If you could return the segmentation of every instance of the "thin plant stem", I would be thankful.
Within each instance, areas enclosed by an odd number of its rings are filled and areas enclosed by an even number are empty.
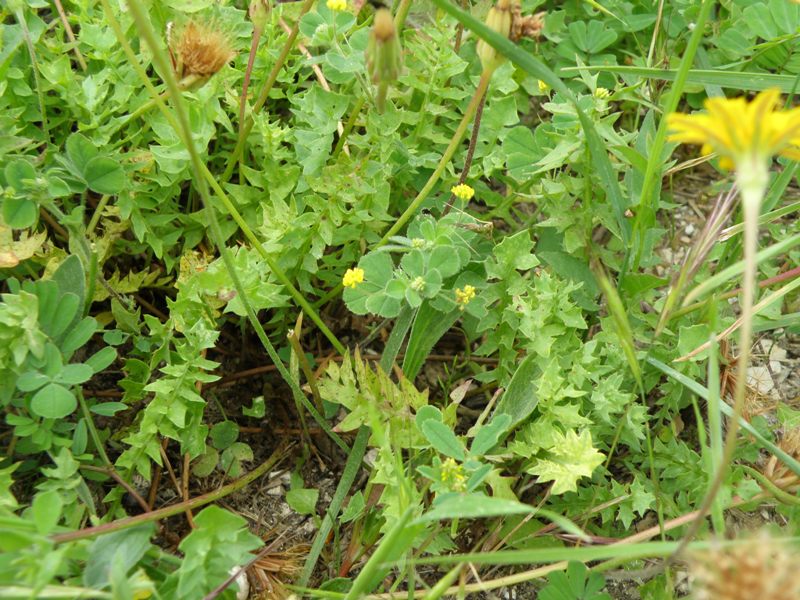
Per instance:
[[[96,427],[91,413],[81,390],[79,387],[75,389],[78,401],[90,434],[100,457],[105,465],[112,468],[112,464],[105,450]]]
[[[436,169],[431,175],[425,185],[395,223],[383,236],[375,247],[380,247],[386,244],[390,238],[399,232],[414,215],[422,203],[426,199],[442,175],[463,138],[467,127],[476,111],[490,83],[492,71],[484,71],[481,76],[478,85],[457,129],[454,133],[448,146],[442,156]]]
[[[84,72],[88,70],[88,67],[82,54],[79,49],[78,44],[63,7],[61,0],[54,0],[61,21],[64,27],[67,36],[73,46],[73,51],[79,65]]]
[[[476,110],[472,131],[463,169],[458,181],[459,184],[464,184],[467,180],[472,163],[476,147],[479,134],[482,115],[486,99],[486,92],[484,92]],[[443,210],[443,216],[449,213],[452,208],[456,198],[452,193]]]
[[[101,198],[93,213],[89,223],[86,230],[87,235],[92,233],[94,229],[97,225],[101,216],[103,210],[110,199],[110,195],[106,194],[100,197]]]
[[[252,74],[252,71],[259,44],[263,31],[263,27],[254,24],[254,29],[248,61],[245,72],[240,100],[239,115],[239,131],[241,135],[241,130],[244,125],[247,100],[247,94]]]
[[[300,343],[299,336],[301,319],[298,319],[298,326],[289,332],[287,338],[294,352],[297,357],[298,363],[305,376],[311,391],[318,411],[323,412],[322,399],[317,385],[316,378]]]
[[[396,13],[394,21],[396,31],[399,32],[403,29],[405,22],[411,6],[412,0],[401,0]]]
[[[316,0],[305,0],[300,9],[297,19],[292,28],[283,47],[259,93],[258,97],[252,109],[253,114],[257,113],[265,104],[269,94],[276,81],[279,74],[282,69],[290,51],[293,47],[299,32],[299,24],[301,19],[311,8]],[[226,168],[221,178],[222,182],[228,182],[235,168],[243,154],[247,138],[255,123],[252,115],[240,129],[236,146],[228,161]]]
[[[674,555],[679,556],[699,530],[706,516],[712,507],[728,472],[736,446],[740,419],[745,404],[747,387],[747,367],[749,363],[752,340],[752,322],[757,264],[756,260],[759,210],[763,198],[765,186],[740,186],[745,227],[744,232],[744,267],[741,303],[741,322],[733,410],[726,435],[719,464],[695,519],[691,523]]]
[[[354,127],[361,110],[366,101],[366,96],[360,96],[357,100],[348,120],[344,125],[336,145],[333,150],[331,158],[335,159],[345,147],[346,141],[350,133]]]
[[[98,467],[91,465],[81,465],[80,469],[91,471],[104,474],[112,478],[115,482],[126,490],[136,501],[144,511],[148,512],[150,511],[150,507],[144,499],[133,486],[122,478],[110,464],[108,467]]]
[[[117,520],[107,523],[78,530],[54,535],[50,538],[53,543],[57,544],[92,538],[96,536],[133,527],[144,523],[153,522],[182,513],[186,510],[198,508],[220,499],[248,486],[252,482],[268,472],[288,454],[291,444],[287,444],[278,448],[263,463],[246,475],[237,480],[206,494],[194,498],[188,501],[182,502],[150,512]]]
[[[762,280],[758,282],[758,287],[762,289],[772,285],[793,279],[800,276],[800,265],[773,277]],[[708,300],[703,300],[681,308],[670,314],[669,321],[702,308],[707,304]],[[715,301],[726,300],[735,297],[741,293],[741,287],[713,297]]]

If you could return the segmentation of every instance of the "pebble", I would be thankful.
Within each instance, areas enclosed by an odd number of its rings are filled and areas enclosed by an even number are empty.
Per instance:
[[[695,227],[694,225],[690,223],[689,225],[688,223],[684,229],[684,233],[688,236],[691,236],[695,231]]]
[[[775,386],[769,370],[766,366],[756,366],[747,367],[747,384],[755,388],[760,393],[767,394],[773,390]]]

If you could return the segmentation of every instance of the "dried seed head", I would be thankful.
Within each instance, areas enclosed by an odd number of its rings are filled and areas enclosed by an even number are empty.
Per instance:
[[[199,21],[191,20],[183,26],[174,38],[174,53],[177,57],[179,75],[183,77],[194,75],[205,77],[210,77],[220,70],[223,66],[233,59],[236,53],[233,48],[227,34],[215,23],[203,23]]]
[[[721,547],[694,554],[691,563],[693,598],[697,600],[788,600],[800,598],[800,577],[797,577],[797,570],[800,563],[791,548],[763,534],[740,545]]]
[[[530,38],[538,40],[540,37],[544,27],[546,13],[543,11],[533,15],[523,16],[518,11],[514,11],[513,20],[510,37],[514,42],[524,37]]]
[[[797,490],[800,485],[800,477],[786,466],[786,465],[778,456],[772,455],[762,470],[765,475],[770,478],[774,484],[785,491],[792,492]],[[800,459],[800,427],[795,427],[785,431],[778,445],[784,451],[793,458]]]

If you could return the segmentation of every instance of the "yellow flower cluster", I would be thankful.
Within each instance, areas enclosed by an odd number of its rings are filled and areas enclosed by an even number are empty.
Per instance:
[[[597,87],[594,92],[594,96],[599,99],[604,99],[608,98],[611,94],[611,93],[607,88],[601,87]]]
[[[441,481],[451,489],[451,490],[460,492],[466,490],[466,478],[463,466],[459,464],[452,458],[447,458],[442,464],[440,473]]]
[[[545,94],[549,94],[551,88],[547,83],[542,80],[538,80],[537,83],[539,92]]]
[[[353,268],[347,270],[344,275],[342,282],[343,286],[348,288],[355,289],[358,285],[364,281],[364,270],[360,268]]]
[[[468,185],[461,183],[451,188],[451,193],[461,200],[470,200],[474,195],[474,189]]]
[[[347,10],[347,0],[327,0],[326,5],[329,10],[336,11],[343,11]]]
[[[706,112],[688,115],[677,113],[667,116],[670,131],[669,140],[675,142],[702,145],[702,154],[718,153],[721,158],[720,165],[726,169],[750,167],[755,163],[766,163],[775,155],[781,156],[800,161],[800,107],[787,110],[778,109],[781,90],[774,88],[761,92],[750,102],[741,97],[729,99],[723,97],[709,98],[705,103]]]
[[[456,302],[459,306],[459,310],[463,310],[466,306],[476,295],[476,289],[471,285],[465,285],[463,289],[458,287],[455,291],[456,298]]]

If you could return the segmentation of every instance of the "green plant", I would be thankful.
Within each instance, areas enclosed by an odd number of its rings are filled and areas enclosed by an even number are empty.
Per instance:
[[[796,479],[800,476],[789,373],[794,367],[788,336],[798,332],[799,241],[792,190],[797,174],[792,100],[798,72],[797,4],[782,0],[553,2],[404,0],[377,11],[371,3],[159,0],[147,3],[10,0],[0,10],[0,597],[233,597],[245,565],[254,593],[322,598],[436,598],[529,584],[549,598],[603,598],[603,571],[668,560],[663,574],[641,589],[655,599],[674,596],[670,555],[707,548],[707,530],[725,538],[731,509],[775,515],[787,538],[797,533]],[[751,126],[699,158],[674,147],[675,113],[735,103],[748,91],[760,91]],[[726,159],[747,162],[740,144],[752,135],[761,154],[791,150],[773,166],[760,154],[758,186],[726,171]],[[780,94],[789,94],[785,116],[768,117]],[[280,545],[304,548],[303,568]],[[770,373],[757,394],[746,375]],[[736,209],[737,188],[748,200],[745,215]],[[730,122],[709,130],[722,138]],[[751,350],[749,329],[761,338]]]

